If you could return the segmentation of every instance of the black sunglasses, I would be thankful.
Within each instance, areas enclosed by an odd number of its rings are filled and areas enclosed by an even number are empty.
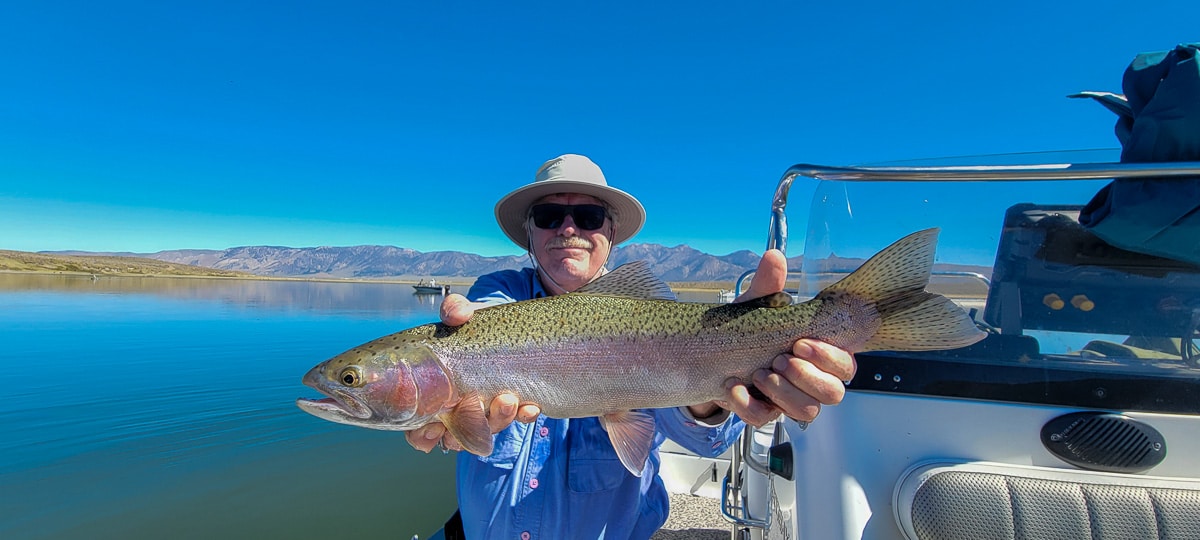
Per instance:
[[[604,206],[593,204],[569,205],[546,203],[532,206],[530,213],[536,227],[543,229],[558,229],[562,224],[566,215],[570,215],[578,228],[588,231],[600,230],[609,214]]]

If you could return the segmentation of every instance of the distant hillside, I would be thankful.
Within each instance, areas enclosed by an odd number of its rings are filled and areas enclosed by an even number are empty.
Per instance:
[[[143,255],[158,260],[278,277],[383,278],[406,276],[473,277],[499,269],[521,267],[524,257],[488,257],[467,253],[445,251],[425,253],[406,248],[373,246],[295,248],[268,246],[237,247],[219,251],[211,250],[184,250],[166,251]]]
[[[275,246],[248,246],[217,250],[173,250],[147,254],[120,253],[124,256],[133,256],[165,263],[274,277],[339,278],[471,278],[497,270],[521,268],[528,265],[528,256],[486,257],[474,254],[454,251],[421,252],[410,249],[391,246],[365,245],[364,246],[295,248]],[[610,268],[635,260],[646,260],[656,275],[667,282],[730,282],[757,265],[759,254],[744,250],[721,256],[707,254],[685,245],[670,247],[654,244],[635,243],[615,248],[610,261]],[[820,271],[853,268],[862,260],[835,257],[823,262]],[[87,257],[113,257],[116,253],[58,252],[54,255],[81,255]],[[963,270],[991,273],[985,268],[938,265],[938,270]],[[804,258],[797,256],[788,259],[789,268],[800,269]]]
[[[99,253],[72,251],[46,252],[53,255],[137,257],[165,262],[273,277],[354,278],[474,277],[501,269],[518,269],[529,265],[527,255],[492,257],[454,251],[422,252],[393,246],[363,245],[364,246],[298,248],[275,246],[247,246],[218,250],[171,250],[154,253]],[[648,260],[652,271],[667,282],[708,282],[731,281],[757,264],[759,256],[749,251],[741,251],[723,256],[714,256],[683,245],[668,247],[656,244],[631,244],[614,248],[610,263],[610,268],[635,260]]]
[[[240,277],[249,277],[250,274],[183,264],[147,258],[105,255],[75,255],[53,254],[0,250],[0,270],[9,271],[88,273],[110,275],[178,275]]]

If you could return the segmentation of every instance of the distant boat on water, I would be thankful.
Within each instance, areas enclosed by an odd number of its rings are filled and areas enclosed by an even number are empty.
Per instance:
[[[437,283],[433,278],[427,281],[423,280],[414,285],[414,294],[432,294],[445,295],[450,293],[450,287],[447,285]]]

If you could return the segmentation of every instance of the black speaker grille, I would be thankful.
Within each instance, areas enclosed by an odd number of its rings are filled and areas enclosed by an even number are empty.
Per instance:
[[[1041,431],[1042,442],[1050,452],[1066,462],[1085,469],[1113,472],[1141,472],[1156,466],[1166,457],[1166,447],[1164,437],[1150,426],[1123,415],[1097,412],[1081,412],[1057,417],[1046,424]]]

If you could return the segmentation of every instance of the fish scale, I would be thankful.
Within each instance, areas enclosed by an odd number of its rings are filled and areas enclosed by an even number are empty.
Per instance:
[[[655,408],[687,403],[701,403],[723,398],[724,380],[735,376],[747,382],[754,371],[769,365],[774,356],[789,350],[797,332],[822,338],[810,324],[818,306],[803,304],[779,309],[740,304],[718,305],[692,304],[580,294],[560,302],[530,302],[518,307],[537,334],[518,340],[490,336],[488,332],[455,332],[443,338],[428,341],[459,387],[479,389],[484,396],[513,391],[523,400],[541,404],[544,413],[557,417],[595,416],[633,408]],[[473,322],[486,329],[498,328],[497,319],[509,317],[505,305],[478,311]],[[576,383],[567,391],[534,382],[554,377],[569,377]],[[664,388],[661,381],[683,377],[690,383],[672,391]],[[576,317],[575,313],[594,313],[600,316]]]
[[[780,292],[739,304],[694,304],[674,302],[670,289],[640,262],[621,266],[573,293],[480,308],[464,326],[425,325],[380,338],[317,365],[304,376],[304,383],[329,396],[325,399],[296,401],[303,410],[327,420],[376,429],[411,430],[437,420],[469,451],[481,455],[491,454],[493,442],[484,407],[499,393],[512,392],[523,402],[536,403],[547,416],[565,418],[600,416],[617,453],[631,474],[641,474],[655,431],[649,409],[699,404],[725,398],[725,382],[732,377],[748,383],[756,370],[766,368],[800,337],[817,338],[848,351],[885,350],[907,351],[949,349],[971,345],[984,336],[967,314],[947,298],[924,291],[932,268],[937,229],[911,234],[881,251],[854,272],[805,303],[793,305],[790,295]]]

